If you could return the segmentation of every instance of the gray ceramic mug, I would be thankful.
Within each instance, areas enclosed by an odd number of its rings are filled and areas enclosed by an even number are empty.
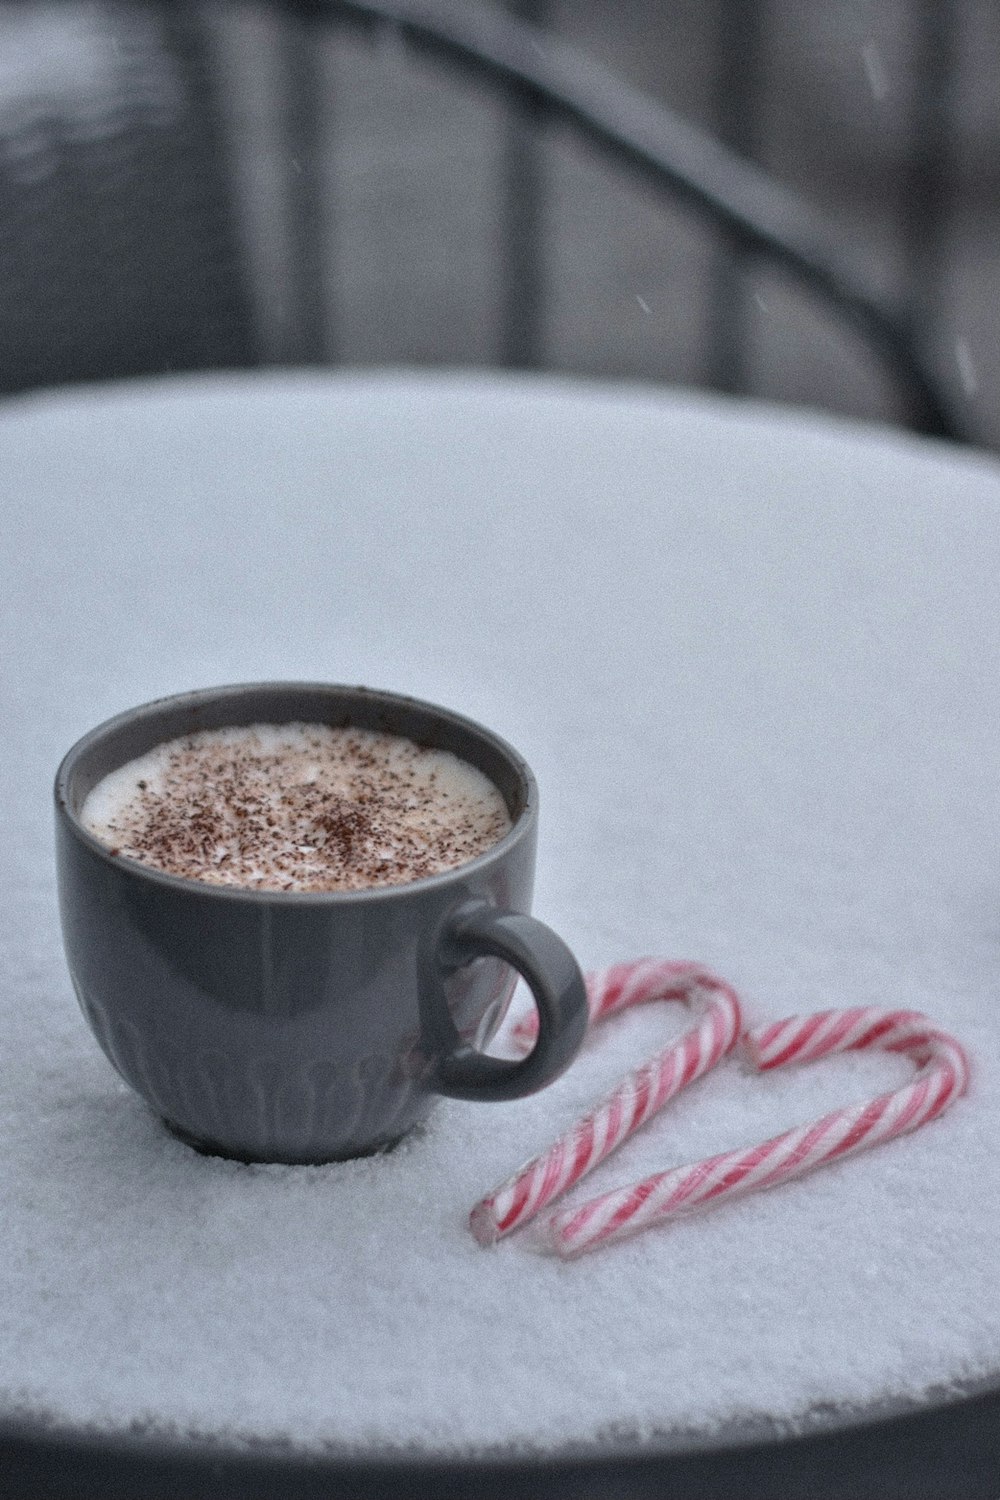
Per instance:
[[[536,1092],[565,1069],[582,1041],[587,1015],[583,979],[569,950],[552,931],[530,915],[537,827],[537,788],[530,770],[515,750],[485,728],[440,707],[368,688],[269,682],[205,690],[153,702],[120,715],[87,734],[65,756],[56,777],[57,869],[64,944],[71,976],[84,1013],[108,1059],[178,1136],[204,1151],[251,1161],[318,1163],[387,1149],[427,1113],[436,1095],[504,1101]],[[346,892],[295,893],[217,886],[168,875],[113,853],[80,825],[79,813],[87,793],[104,775],[164,742],[203,729],[296,721],[355,726],[396,734],[456,754],[489,776],[507,802],[513,829],[486,853],[447,872],[401,885]],[[519,1062],[489,1057],[480,1051],[501,1021],[519,972],[527,980],[538,1008],[540,1027],[534,1050]]]

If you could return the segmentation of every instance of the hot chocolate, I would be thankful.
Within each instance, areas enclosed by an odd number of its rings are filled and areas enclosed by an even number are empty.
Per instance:
[[[512,828],[502,795],[485,775],[451,753],[419,746],[406,738],[363,729],[298,723],[205,731],[165,743],[104,777],[88,794],[80,814],[83,825],[114,852],[173,875],[218,885],[296,892],[351,890],[406,883],[459,866],[490,848]]]

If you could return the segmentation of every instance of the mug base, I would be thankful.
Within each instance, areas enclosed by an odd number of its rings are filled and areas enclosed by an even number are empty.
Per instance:
[[[160,1116],[161,1122],[172,1136],[201,1155],[240,1162],[245,1164],[322,1165],[389,1153],[411,1132],[407,1131],[374,1144],[341,1151],[310,1154],[299,1152],[284,1153],[277,1151],[262,1154],[235,1150],[194,1134],[164,1116]]]

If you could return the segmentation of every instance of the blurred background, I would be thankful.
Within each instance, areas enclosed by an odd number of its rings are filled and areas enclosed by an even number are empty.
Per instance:
[[[417,41],[404,23],[372,25],[350,5],[307,3],[0,0],[0,389],[10,392],[53,383],[221,365],[285,364],[505,365],[723,389],[880,421],[904,418],[901,398],[868,340],[786,265],[767,259],[684,193],[664,191],[536,96]],[[815,208],[873,296],[893,306],[949,400],[963,439],[1000,449],[1000,6],[989,0],[512,0],[504,7],[526,66],[582,65],[582,87],[666,107],[659,125],[696,126],[695,150],[708,138]],[[478,2],[428,4],[413,9],[433,18],[480,13]]]

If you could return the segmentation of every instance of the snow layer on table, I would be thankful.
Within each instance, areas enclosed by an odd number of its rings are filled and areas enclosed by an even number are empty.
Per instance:
[[[1000,1006],[1000,474],[992,461],[914,439],[699,397],[485,379],[315,377],[204,379],[21,400],[0,413],[3,473],[0,1001],[2,1007],[0,1357],[3,1408],[50,1413],[62,1422],[288,1438],[300,1445],[557,1446],[606,1433],[713,1427],[758,1412],[793,1419],[814,1403],[868,1403],[995,1371],[1000,1363],[998,1139]],[[76,1006],[60,950],[52,871],[50,782],[61,753],[90,726],[128,705],[192,686],[277,677],[368,682],[445,702],[488,723],[522,749],[540,778],[543,814],[536,906],[591,968],[647,953],[701,959],[738,985],[753,1021],[846,1003],[917,1007],[956,1031],[975,1057],[973,1092],[941,1120],[898,1143],[569,1264],[535,1253],[526,1234],[484,1252],[465,1229],[471,1204],[684,1022],[681,1007],[654,1006],[602,1026],[566,1077],[534,1099],[501,1107],[442,1101],[428,1126],[388,1157],[318,1168],[247,1167],[199,1157],[170,1137],[104,1061]],[[755,1139],[909,1077],[904,1062],[874,1054],[758,1078],[731,1061],[680,1098],[576,1195]]]

